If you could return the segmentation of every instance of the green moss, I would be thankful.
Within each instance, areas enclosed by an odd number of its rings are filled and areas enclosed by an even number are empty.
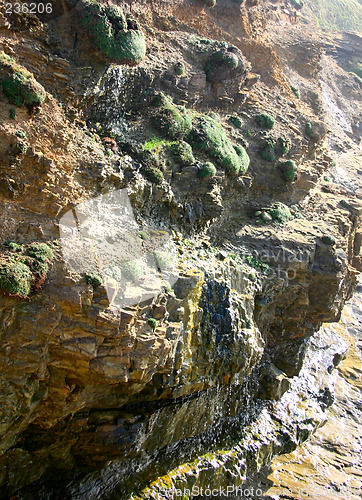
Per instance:
[[[140,265],[137,261],[131,260],[127,261],[125,261],[122,266],[122,275],[125,279],[132,280],[139,279],[142,275],[142,269]]]
[[[22,252],[23,250],[23,246],[13,241],[6,241],[4,244],[8,249],[14,252]]]
[[[294,182],[297,178],[298,172],[298,168],[296,164],[293,160],[289,160],[282,163],[281,166],[283,174],[285,180],[289,182]]]
[[[10,118],[15,120],[16,118],[16,109],[14,108],[10,108],[9,112],[9,116]]]
[[[184,74],[185,74],[185,66],[183,62],[181,61],[177,62],[176,62],[174,66],[174,71],[176,75],[180,76]]]
[[[158,323],[156,319],[152,318],[149,318],[148,321],[148,325],[151,327],[152,331],[155,331],[156,328]]]
[[[249,158],[246,152],[243,156],[239,156],[226,134],[221,124],[209,116],[205,115],[199,115],[194,119],[193,128],[189,136],[189,140],[195,148],[203,151],[216,160],[220,165],[224,167],[227,172],[236,174],[247,170],[249,163]]]
[[[156,97],[155,103],[157,108],[152,117],[152,124],[164,135],[173,138],[182,138],[190,133],[192,126],[192,122],[191,117],[184,107],[174,105],[170,99],[162,94]]]
[[[201,168],[199,169],[197,174],[199,178],[203,178],[201,179],[212,177],[216,174],[216,169],[213,163],[209,162],[205,162],[207,163],[202,164]]]
[[[259,152],[260,156],[266,161],[272,162],[276,160],[275,148],[277,143],[275,139],[271,137],[267,137],[263,142],[261,150]]]
[[[232,115],[229,117],[229,121],[237,128],[242,128],[243,125],[243,121],[236,115]]]
[[[195,163],[195,158],[193,154],[192,147],[187,142],[183,141],[174,141],[169,146],[169,151],[174,160],[178,163],[183,166],[192,165]]]
[[[6,78],[2,80],[1,84],[4,94],[10,103],[19,107],[26,106],[30,108],[34,108],[41,105],[44,101],[46,96],[44,89],[32,76],[28,76],[20,71],[17,71]]]
[[[305,126],[305,133],[309,138],[310,134],[311,136],[312,126],[310,122],[307,122]]]
[[[273,116],[265,113],[260,113],[262,114],[257,115],[255,120],[256,120],[257,125],[263,128],[271,130],[274,126],[275,122],[275,120]]]
[[[156,167],[145,167],[142,171],[144,177],[152,183],[158,185],[162,184],[164,177],[162,171]]]
[[[277,147],[281,154],[286,154],[290,151],[291,147],[291,141],[287,138],[283,137],[279,137],[277,141]]]
[[[287,221],[291,219],[292,215],[288,206],[280,202],[277,202],[273,204],[271,208],[266,211],[271,215],[271,216],[274,221],[282,223]]]
[[[133,20],[127,20],[121,8],[115,5],[102,4],[95,0],[81,0],[77,7],[80,12],[80,24],[87,32],[96,47],[107,60],[118,63],[123,63],[131,65],[137,64],[144,59],[146,51],[146,45],[144,35],[138,28],[137,22]]]
[[[32,273],[28,266],[23,263],[4,258],[0,258],[0,288],[12,295],[15,295],[24,298],[30,294],[31,288],[34,278]]]
[[[301,95],[299,89],[296,87],[292,85],[290,87],[294,95],[299,99],[300,99]]]
[[[103,280],[101,276],[98,274],[87,273],[85,276],[85,277],[87,284],[91,285],[95,288],[98,287],[103,284]]]
[[[39,243],[37,242],[30,245],[29,246],[27,250],[27,254],[31,257],[45,263],[50,263],[53,259],[54,255],[52,250],[48,245],[44,243]]]

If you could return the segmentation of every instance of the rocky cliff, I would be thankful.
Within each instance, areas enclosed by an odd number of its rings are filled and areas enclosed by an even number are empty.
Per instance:
[[[325,342],[317,333],[323,322],[338,322],[345,301],[352,295],[361,263],[360,191],[358,171],[361,112],[360,78],[342,69],[349,58],[343,39],[324,38],[305,25],[295,24],[290,3],[220,0],[215,4],[199,0],[102,2],[63,0],[48,13],[18,13],[1,7],[0,32],[1,121],[0,126],[0,201],[1,205],[0,298],[1,497],[34,498],[158,498],[177,488],[237,486],[277,454],[291,451],[325,421],[327,408],[333,401],[330,374],[347,348],[337,337]],[[158,238],[166,235],[175,250],[172,268],[158,256],[161,285],[155,294],[151,285],[155,272],[129,258],[100,265],[103,255],[83,257],[81,269],[67,259],[61,237],[63,216],[91,199],[121,191],[126,193],[133,211],[137,244],[144,249],[152,238],[154,253],[163,249]],[[124,207],[118,205],[103,220],[116,232],[107,236],[110,245],[129,236],[119,215]]]

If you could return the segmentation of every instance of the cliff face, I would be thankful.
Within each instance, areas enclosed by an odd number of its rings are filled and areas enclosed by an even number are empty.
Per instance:
[[[108,498],[114,490],[123,499],[134,493],[149,499],[167,488],[239,484],[278,453],[289,452],[326,419],[328,375],[346,350],[336,339],[325,344],[315,335],[323,322],[338,322],[345,300],[351,296],[361,264],[360,193],[356,172],[361,114],[360,81],[337,65],[330,53],[343,47],[343,39],[335,46],[298,25],[291,28],[283,6],[277,2],[220,2],[212,9],[200,1],[117,2],[128,17],[122,30],[147,43],[146,58],[134,67],[140,49],[132,39],[125,66],[109,65],[109,49],[118,54],[114,41],[104,56],[97,37],[80,21],[85,4],[67,0],[48,17],[7,15],[1,6],[0,49],[16,63],[1,62],[1,78],[14,73],[14,63],[29,71],[47,94],[44,102],[34,107],[10,102],[3,85],[0,132],[1,266],[8,271],[19,265],[31,267],[34,277],[31,294],[16,293],[4,279],[0,293],[1,433],[0,482],[3,498],[16,494],[21,498]],[[94,269],[75,270],[63,257],[59,225],[62,215],[88,199],[117,190],[126,190],[145,246],[144,230],[168,235],[176,250],[175,278],[153,296],[117,307],[108,277],[98,286],[84,275]],[[34,243],[45,242],[55,254],[42,287],[34,265],[42,259],[30,251]],[[136,289],[148,289],[150,276],[144,272],[129,280]],[[323,350],[320,365],[321,379],[310,368]],[[115,231],[122,229],[120,221],[114,220]],[[159,476],[158,482],[139,492]]]

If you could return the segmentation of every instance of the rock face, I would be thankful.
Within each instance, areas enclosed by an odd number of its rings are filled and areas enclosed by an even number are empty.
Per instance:
[[[358,150],[352,127],[361,103],[356,81],[328,58],[325,67],[337,87],[320,89],[318,63],[324,41],[317,39],[303,52],[303,33],[299,32],[301,49],[285,31],[292,68],[279,56],[264,27],[269,2],[218,2],[213,10],[192,2],[136,2],[122,29],[136,32],[141,22],[149,52],[136,68],[107,66],[99,57],[92,59],[91,36],[74,33],[74,22],[80,5],[69,0],[48,16],[5,16],[4,6],[0,8],[0,49],[33,76],[47,94],[37,115],[10,103],[0,94],[0,259],[26,265],[26,248],[45,242],[55,255],[46,277],[24,296],[3,287],[0,291],[0,397],[1,403],[0,496],[25,498],[121,498],[155,498],[173,488],[239,485],[277,454],[291,451],[325,421],[327,376],[346,350],[335,337],[326,348],[317,333],[322,323],[338,321],[345,301],[352,295],[361,261],[360,201],[353,153]],[[118,307],[114,300],[121,280],[115,271],[105,279],[91,280],[70,266],[60,243],[60,218],[88,199],[120,189],[127,191],[143,248],[147,246],[147,227],[155,227],[154,234],[170,233],[177,252],[176,283],[165,283],[159,294]],[[354,104],[325,139],[335,111],[333,98],[346,87]],[[353,152],[342,183],[340,167],[331,161],[343,143]],[[192,142],[199,122],[213,122],[208,145]],[[129,289],[151,289],[147,273],[128,278]],[[299,173],[287,182],[279,162],[294,159]],[[322,351],[323,380],[319,382],[311,367]],[[290,74],[302,82],[300,100],[291,90]],[[161,129],[155,120],[156,98],[163,100]],[[268,129],[257,123],[261,112],[272,117]],[[231,158],[246,164],[239,174],[230,168]],[[198,174],[204,164],[213,161],[210,177]],[[129,13],[129,2],[118,2],[107,19],[120,8]],[[266,145],[273,150],[272,162],[259,154]],[[127,237],[127,231],[114,218],[117,231]],[[173,135],[167,124],[176,125],[183,124]]]

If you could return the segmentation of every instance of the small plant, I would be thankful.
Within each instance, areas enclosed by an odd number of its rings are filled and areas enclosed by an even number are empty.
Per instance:
[[[300,99],[301,95],[299,89],[296,87],[292,85],[290,87],[294,95],[299,99]]]
[[[10,108],[9,111],[9,115],[11,119],[15,120],[16,118],[16,108]]]
[[[152,330],[153,332],[157,328],[158,322],[157,320],[153,318],[149,318],[148,320],[148,324]]]
[[[310,122],[307,122],[305,126],[305,136],[306,134],[309,138],[310,137],[312,130],[312,126]]]
[[[287,221],[291,219],[292,215],[288,206],[280,202],[275,202],[272,206],[268,211],[268,212],[271,216],[273,220],[274,221],[282,223]]]
[[[23,250],[23,246],[13,241],[6,241],[4,244],[8,249],[14,252],[22,252]]]
[[[50,263],[53,259],[54,256],[53,251],[46,243],[37,242],[30,245],[27,250],[27,255],[39,261],[46,263]]]
[[[229,117],[229,121],[237,128],[242,128],[243,125],[243,121],[236,115],[232,115]]]
[[[164,181],[164,177],[162,172],[159,168],[155,167],[145,167],[142,171],[144,177],[152,183],[156,185],[160,185]]]
[[[85,277],[87,284],[91,285],[95,288],[96,288],[103,284],[103,280],[101,276],[98,274],[87,273],[85,276]]]
[[[297,178],[298,172],[298,168],[296,164],[293,160],[289,160],[282,163],[281,166],[283,174],[285,180],[289,182],[294,182]]]
[[[246,135],[249,139],[252,135],[252,134],[250,130],[248,130],[246,131]]]
[[[275,151],[276,144],[277,144],[275,139],[271,137],[266,137],[264,141],[261,149],[259,152],[260,156],[266,161],[271,162],[275,161],[276,157]]]
[[[31,288],[34,278],[32,273],[28,266],[22,262],[9,260],[4,257],[0,259],[0,288],[10,294],[23,298],[27,297],[30,294]]]
[[[209,162],[205,162],[207,163],[203,163],[197,174],[199,178],[203,179],[213,177],[216,173],[216,169],[213,163]]]
[[[257,115],[255,120],[256,120],[257,125],[261,127],[269,130],[273,129],[275,122],[275,120],[273,116],[265,113],[260,113],[262,114]]]
[[[174,71],[176,75],[181,76],[185,74],[185,66],[183,62],[181,61],[177,62],[176,62],[174,66]]]
[[[133,260],[128,260],[130,261],[125,261],[122,266],[122,274],[124,278],[130,280],[134,280],[139,279],[142,275],[142,269],[140,265],[137,261]]]
[[[155,260],[157,267],[160,271],[167,269],[170,269],[172,262],[171,256],[168,252],[162,251],[155,251],[154,254]]]
[[[279,137],[277,141],[277,147],[280,152],[282,155],[286,154],[290,151],[291,147],[291,143],[290,139],[283,137]]]
[[[326,175],[327,176],[323,176],[325,177],[323,178],[325,182],[331,182],[331,178],[330,177]]]

